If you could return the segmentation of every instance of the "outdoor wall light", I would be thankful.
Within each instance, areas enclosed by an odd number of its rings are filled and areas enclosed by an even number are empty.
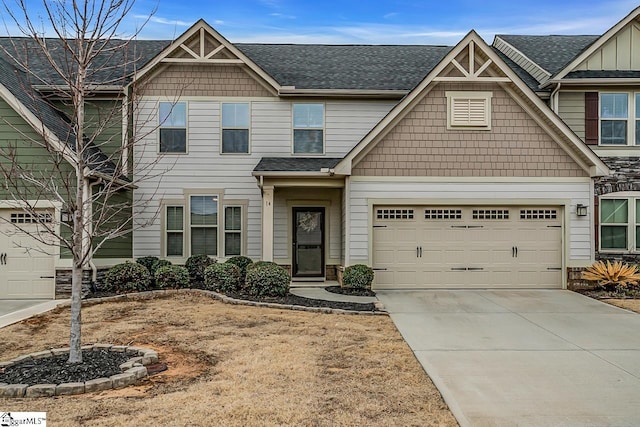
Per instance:
[[[588,215],[588,206],[581,204],[577,204],[576,207],[576,212],[577,216],[582,217],[584,217]]]
[[[70,222],[73,220],[71,212],[63,211],[61,213],[61,221],[64,222]]]

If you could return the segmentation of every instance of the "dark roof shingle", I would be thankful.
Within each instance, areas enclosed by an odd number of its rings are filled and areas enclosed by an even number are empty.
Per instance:
[[[322,168],[334,168],[343,158],[337,158],[315,157],[310,158],[294,157],[263,157],[255,167],[253,172],[320,172]]]

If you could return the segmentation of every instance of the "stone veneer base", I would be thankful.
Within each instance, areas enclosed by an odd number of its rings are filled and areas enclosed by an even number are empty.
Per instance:
[[[145,365],[153,364],[158,362],[158,354],[155,350],[134,346],[116,346],[109,344],[97,343],[95,344],[82,346],[82,350],[105,350],[123,353],[131,355],[131,359],[120,365],[122,373],[114,375],[108,378],[99,378],[83,382],[55,384],[39,384],[30,386],[26,384],[12,384],[0,383],[0,397],[9,398],[19,398],[48,397],[66,395],[74,395],[99,391],[122,388],[133,384],[148,374]],[[0,362],[0,367],[4,368],[28,359],[39,359],[69,353],[69,348],[60,348],[23,355],[6,362]]]

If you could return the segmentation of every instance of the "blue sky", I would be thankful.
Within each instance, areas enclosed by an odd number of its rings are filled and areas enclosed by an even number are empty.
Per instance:
[[[411,44],[456,44],[470,29],[474,29],[490,44],[495,34],[601,34],[639,5],[637,0],[539,0],[535,1],[449,0],[440,1],[402,0],[385,1],[375,0],[326,0],[318,1],[268,0],[203,1],[183,0],[137,0],[134,10],[124,23],[123,29],[125,33],[140,25],[155,7],[155,12],[139,36],[148,39],[174,39],[201,17],[232,42],[295,43]],[[43,0],[27,0],[32,16],[40,13],[36,6]],[[16,33],[8,23],[2,33]]]

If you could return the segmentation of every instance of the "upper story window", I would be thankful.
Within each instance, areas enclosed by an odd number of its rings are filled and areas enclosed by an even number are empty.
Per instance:
[[[640,251],[640,194],[635,197],[600,198],[600,249],[603,251]]]
[[[222,103],[222,153],[249,153],[250,116],[248,103]]]
[[[187,106],[185,102],[159,102],[159,153],[186,153],[187,149]]]
[[[324,154],[324,104],[293,104],[293,154]]]
[[[622,93],[600,93],[600,109],[599,113],[600,125],[600,145],[640,145],[640,93],[633,94],[621,92]]]
[[[447,129],[491,130],[491,104],[492,92],[468,91],[446,91],[447,103]]]

